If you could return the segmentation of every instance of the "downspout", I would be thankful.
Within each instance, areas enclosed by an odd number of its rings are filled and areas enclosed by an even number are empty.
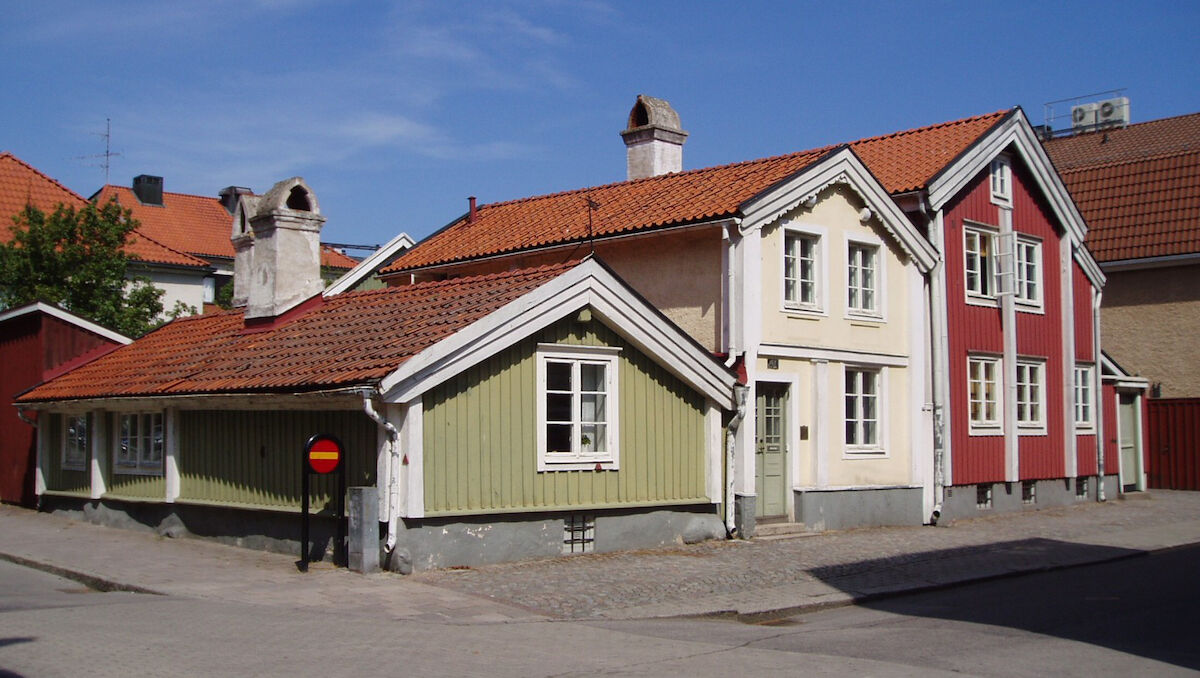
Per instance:
[[[399,433],[395,426],[382,417],[374,407],[371,390],[362,390],[363,412],[385,431],[388,439],[389,469],[388,478],[387,515],[383,517],[388,521],[388,532],[385,547],[386,552],[390,553],[394,549],[397,539],[397,522],[398,508],[395,504],[399,489],[400,453],[399,447],[396,443]]]
[[[944,305],[943,275],[944,271],[944,237],[940,210],[932,218],[929,213],[928,197],[924,194],[920,201],[920,208],[927,221],[927,231],[937,250],[938,256],[929,274],[930,349],[933,438],[934,470],[934,506],[929,519],[930,525],[936,526],[941,515],[945,489],[945,472],[944,468],[945,448],[944,408],[945,396],[943,389],[944,370],[942,348],[944,341],[948,343],[947,327],[943,317]]]
[[[26,408],[17,405],[17,415],[20,420],[28,425],[36,427],[38,421],[29,419],[26,415]]]
[[[1104,486],[1106,433],[1104,427],[1104,401],[1103,382],[1101,372],[1101,351],[1100,310],[1102,295],[1102,291],[1094,288],[1092,313],[1093,333],[1093,350],[1096,361],[1095,377],[1096,409],[1096,422],[1098,439],[1097,452],[1097,502],[1106,502]]]
[[[736,528],[734,505],[734,481],[735,467],[736,435],[745,416],[745,405],[748,389],[745,385],[734,385],[736,412],[727,427],[726,444],[725,517],[727,533],[730,537],[734,536]]]

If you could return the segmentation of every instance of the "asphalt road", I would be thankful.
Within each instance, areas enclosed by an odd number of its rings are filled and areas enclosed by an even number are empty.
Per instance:
[[[78,583],[0,562],[0,676],[268,676],[481,675],[493,676],[676,675],[684,676],[829,675],[939,676],[944,675],[1193,675],[1200,667],[1200,578],[1200,548],[1192,547],[1108,564],[1001,580],[751,625],[729,620],[668,620],[629,622],[545,622],[461,625],[398,621],[360,611],[319,613],[295,608],[126,593],[87,592]]]

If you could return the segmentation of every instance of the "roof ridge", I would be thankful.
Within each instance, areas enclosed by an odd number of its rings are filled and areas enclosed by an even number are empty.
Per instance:
[[[845,146],[854,146],[880,140],[914,134],[951,126],[966,124],[988,118],[1007,114],[1008,110],[1001,109],[997,111],[874,136],[862,138],[847,142],[838,142],[803,150],[709,166],[636,179],[611,182],[603,184],[483,204],[478,209],[494,208],[541,200],[554,199],[575,194],[577,195],[624,185],[634,185],[669,179],[675,177],[694,175],[771,162],[827,152]]]
[[[0,153],[0,158],[8,157],[20,165],[52,183],[67,192],[71,195],[83,202],[88,202],[83,197],[57,180],[38,169],[9,151],[4,151]]]
[[[869,142],[909,135],[957,125],[967,124],[996,116],[1002,116],[1007,114],[1013,109],[1002,109],[992,112],[933,124],[864,138],[844,143],[845,145],[853,146]]]

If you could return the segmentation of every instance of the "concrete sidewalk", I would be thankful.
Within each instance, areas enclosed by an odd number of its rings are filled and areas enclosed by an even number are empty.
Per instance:
[[[387,573],[363,576],[317,562],[307,574],[298,572],[291,556],[237,548],[197,539],[167,539],[153,534],[108,528],[0,505],[0,558],[69,576],[97,588],[305,608],[334,608],[349,614],[440,623],[495,623],[563,619],[614,619],[722,615],[755,621],[912,591],[1043,570],[1112,560],[1200,542],[1200,493],[1157,491],[1139,500],[1120,500],[977,519],[937,528],[876,528],[783,539],[719,542],[633,552],[568,557],[401,576]]]

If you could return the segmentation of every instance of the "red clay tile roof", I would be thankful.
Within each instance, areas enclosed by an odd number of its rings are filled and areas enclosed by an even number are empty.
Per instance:
[[[0,156],[0,239],[7,243],[11,238],[13,222],[11,218],[21,212],[27,205],[31,205],[44,212],[52,212],[60,203],[78,208],[86,204],[85,199],[50,177],[44,174],[8,152],[2,152]]]
[[[1045,147],[1089,227],[1086,243],[1099,262],[1200,253],[1200,117],[1199,113],[1046,141]]]
[[[579,262],[340,295],[326,299],[321,305],[274,329],[245,334],[242,311],[230,311],[180,318],[118,350],[40,386],[18,399],[25,402],[88,398],[253,392],[300,392],[375,383],[422,350],[566,272]]]
[[[202,257],[220,257],[232,259],[235,254],[231,243],[232,217],[217,198],[163,191],[163,206],[143,205],[131,188],[106,184],[93,198],[100,202],[105,202],[114,197],[124,207],[131,210],[134,218],[139,221],[143,232],[160,243],[179,251]],[[343,269],[352,268],[358,262],[331,248],[322,245],[321,266]]]
[[[479,206],[473,223],[465,217],[429,237],[382,270],[388,273],[555,244],[583,241],[589,237],[588,199],[600,205],[591,215],[592,235],[603,236],[737,215],[743,203],[808,166],[838,147],[831,146],[802,152],[523,199]],[[902,193],[922,188],[940,171],[1010,112],[999,112],[856,141],[849,144],[890,193]]]
[[[13,224],[12,218],[30,204],[45,212],[52,212],[60,204],[78,208],[84,206],[87,201],[77,194],[8,152],[0,153],[0,241],[8,242],[11,238]],[[207,267],[207,262],[170,248],[139,232],[135,231],[128,241],[125,249],[130,256],[148,262]]]

